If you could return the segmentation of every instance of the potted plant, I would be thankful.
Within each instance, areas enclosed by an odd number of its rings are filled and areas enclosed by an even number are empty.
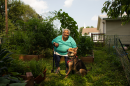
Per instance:
[[[78,50],[77,54],[83,62],[92,63],[94,60],[94,53],[93,52],[94,44],[92,40],[89,36],[82,36],[80,37],[79,38],[78,46]]]

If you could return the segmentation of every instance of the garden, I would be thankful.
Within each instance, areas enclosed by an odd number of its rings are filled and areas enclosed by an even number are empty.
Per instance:
[[[127,86],[128,84],[120,59],[115,55],[115,51],[112,47],[111,54],[106,46],[95,46],[92,40],[89,36],[82,36],[81,34],[82,30],[78,32],[78,29],[77,22],[65,12],[62,12],[62,10],[51,12],[49,13],[54,16],[49,16],[44,18],[36,13],[32,8],[27,5],[23,4],[19,1],[13,1],[13,3],[8,6],[9,14],[9,30],[7,35],[4,30],[5,26],[3,22],[5,22],[2,16],[4,16],[5,15],[0,15],[0,19],[2,20],[0,24],[1,27],[0,32],[0,37],[2,38],[2,42],[0,45],[0,86],[111,86],[115,85],[120,86]],[[64,29],[67,28],[71,30],[70,36],[72,36],[76,42],[78,49],[77,54],[78,58],[82,60],[82,58],[88,57],[90,60],[84,63],[87,69],[92,69],[83,77],[79,76],[81,75],[73,74],[71,73],[66,79],[65,76],[65,63],[64,61],[60,61],[60,68],[61,66],[60,74],[56,74],[51,72],[51,71],[53,67],[53,46],[51,42],[53,39],[59,35],[62,35],[62,29]],[[57,19],[60,21],[61,25],[60,29],[56,28],[56,26],[52,22]],[[29,10],[30,14],[27,14]],[[17,13],[15,13],[16,11],[17,9]],[[56,69],[55,67],[54,65],[54,69]],[[127,50],[130,51],[130,49]]]
[[[79,76],[81,75],[73,74],[69,74],[68,78],[65,79],[65,62],[63,61],[60,62],[60,68],[61,66],[60,74],[51,73],[51,72],[53,65],[53,58],[52,56],[50,57],[41,58],[41,59],[37,61],[32,59],[31,61],[27,61],[19,60],[19,56],[16,54],[7,55],[1,60],[1,64],[4,61],[4,66],[1,65],[0,70],[4,70],[3,72],[1,71],[1,77],[3,77],[6,79],[1,79],[6,81],[0,81],[0,84],[4,86],[6,86],[6,84],[10,84],[10,86],[25,86],[26,84],[24,79],[19,76],[24,75],[26,75],[26,72],[30,72],[32,73],[34,78],[35,78],[39,75],[40,75],[41,73],[44,78],[45,75],[45,80],[44,80],[37,84],[38,83],[34,83],[34,86],[80,86],[102,86],[100,85],[111,86],[115,85],[122,86],[127,86],[128,84],[128,83],[119,58],[113,54],[109,54],[106,48],[104,47],[102,48],[97,48],[93,50],[94,54],[94,62],[92,63],[85,63],[86,68],[89,69],[92,67],[92,69],[83,77]],[[46,75],[42,74],[42,72],[45,71],[46,69]],[[9,51],[6,51],[6,53],[9,53]],[[2,53],[1,55],[3,55]],[[6,68],[6,70],[4,69]],[[54,69],[56,69],[55,67]],[[79,57],[80,59],[80,56]],[[2,83],[4,84],[1,84]]]
[[[105,46],[103,47],[99,45],[98,47],[94,45],[94,44],[90,37],[86,36],[81,36],[79,35],[78,41],[76,41],[78,48],[78,52],[77,54],[78,58],[90,56],[92,56],[92,52],[94,54],[93,61],[89,62],[84,62],[87,69],[93,68],[83,77],[79,76],[81,75],[73,74],[69,74],[68,78],[65,79],[65,62],[63,61],[60,62],[60,68],[61,66],[60,74],[56,74],[51,72],[51,71],[53,67],[53,45],[51,44],[51,40],[57,36],[61,34],[59,32],[54,29],[52,24],[48,22],[42,23],[36,19],[31,19],[28,23],[26,27],[29,28],[29,27],[31,28],[26,31],[20,30],[16,30],[13,35],[12,33],[7,37],[3,37],[3,41],[1,46],[0,49],[0,59],[1,63],[0,68],[0,85],[7,86],[7,85],[12,86],[80,86],[97,86],[106,85],[111,86],[116,85],[123,86],[127,86],[128,84],[120,59],[114,54],[115,50],[114,49],[108,50],[109,49]],[[32,55],[36,56],[37,55],[42,57],[38,57],[40,58],[35,57],[28,60],[21,58],[21,56]],[[42,79],[43,80],[37,81],[38,76],[41,75]],[[37,30],[35,26],[32,25],[37,25]],[[27,73],[31,73],[28,76]],[[110,50],[112,53],[109,53]],[[54,69],[56,69],[55,67],[54,65]]]

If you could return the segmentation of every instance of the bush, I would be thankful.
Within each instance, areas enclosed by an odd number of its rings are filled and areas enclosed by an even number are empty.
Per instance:
[[[29,67],[32,73],[35,78],[39,75],[42,74],[45,69],[46,69],[45,64],[43,60],[44,59],[38,61],[34,60],[31,60],[29,63]]]
[[[56,30],[54,30],[53,25],[52,23],[46,21],[42,22],[41,20],[37,19],[30,19],[29,21],[25,23],[25,27],[24,30],[20,29],[22,30],[18,30],[13,33],[15,34],[5,39],[3,40],[5,40],[4,45],[4,47],[8,47],[8,49],[13,50],[15,50],[13,51],[19,53],[23,54],[36,55],[40,54],[40,52],[44,49],[50,48],[52,49],[53,47],[51,43],[51,42],[58,34],[57,35],[58,31]]]
[[[0,86],[11,86],[11,84],[15,84],[14,83],[18,85],[18,86],[22,85],[20,86],[25,86],[26,84],[27,83],[22,83],[21,79],[20,81],[19,78],[14,76],[14,75],[18,75],[20,73],[16,72],[15,72],[9,69],[12,67],[10,66],[12,61],[15,59],[11,59],[13,58],[9,56],[13,53],[10,53],[8,50],[4,49],[1,48],[1,44],[0,46]]]
[[[94,44],[92,40],[89,36],[81,36],[80,38],[79,36],[78,49],[78,53],[77,54],[81,56],[85,56],[87,54],[92,54],[92,51],[94,47]]]
[[[49,48],[45,49],[44,49],[39,53],[42,55],[44,56],[42,57],[48,58],[53,57],[53,50]]]

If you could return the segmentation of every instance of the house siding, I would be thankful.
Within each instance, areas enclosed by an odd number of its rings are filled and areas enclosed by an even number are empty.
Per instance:
[[[130,38],[129,40],[130,34],[130,22],[122,26],[121,23],[123,22],[120,20],[106,20],[106,35],[119,35],[120,38],[123,44],[130,44]]]
[[[106,32],[105,28],[106,30],[106,21],[101,19],[100,23],[99,32],[101,33],[105,33]],[[103,23],[104,21],[104,25]]]

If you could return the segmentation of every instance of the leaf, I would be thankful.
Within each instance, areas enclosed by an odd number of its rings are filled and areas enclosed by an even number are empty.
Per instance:
[[[0,86],[7,86],[7,84],[2,84],[4,83],[1,84],[0,82]]]
[[[12,52],[8,54],[7,57],[11,55],[12,54],[14,54]]]
[[[0,54],[6,50],[7,49],[2,49],[0,52]]]
[[[7,57],[7,56],[1,60],[4,62],[6,62],[7,60],[11,61],[9,59],[13,58],[11,57]]]
[[[28,83],[13,83],[8,86],[24,86]]]
[[[4,67],[0,68],[1,71],[8,71],[8,68],[7,67]]]
[[[10,73],[15,76],[18,75],[22,75],[20,73],[16,72],[12,72]]]
[[[11,81],[3,77],[0,77],[0,85],[1,83],[5,84],[9,84],[10,82]]]
[[[9,54],[9,51],[5,51],[0,54],[0,59],[2,59],[8,52]]]
[[[0,52],[2,48],[1,49],[2,45],[0,43]]]
[[[0,67],[5,63],[2,61],[0,61]]]

